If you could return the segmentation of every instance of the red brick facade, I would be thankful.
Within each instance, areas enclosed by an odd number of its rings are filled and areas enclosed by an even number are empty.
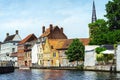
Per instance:
[[[37,37],[33,34],[31,34],[29,35],[21,41],[18,45],[18,65],[19,67],[23,66],[27,66],[30,67],[32,65],[31,60],[31,48],[33,44],[34,44],[37,39]]]

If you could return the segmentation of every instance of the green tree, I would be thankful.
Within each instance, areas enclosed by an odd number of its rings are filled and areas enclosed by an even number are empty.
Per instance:
[[[100,62],[100,61],[104,61],[104,56],[101,52],[100,54],[96,54],[96,60]]]
[[[64,53],[66,54],[68,59],[69,59],[69,62],[77,61],[77,65],[78,65],[78,61],[82,60],[83,61],[84,60],[84,56],[85,48],[83,44],[82,45],[82,41],[81,43],[79,39],[74,39],[73,41],[68,48],[68,50]]]
[[[109,1],[106,5],[106,10],[107,14],[104,16],[108,19],[109,29],[111,30],[115,30],[120,29],[120,0],[113,0]]]
[[[96,22],[92,23],[89,24],[90,34],[90,43],[89,44],[95,45],[93,44],[97,45],[96,44],[100,45],[106,43],[106,35],[104,34],[108,33],[109,29],[108,30],[107,22],[103,19],[98,19]]]
[[[96,59],[99,63],[100,61],[104,62],[104,54],[100,52],[107,50],[105,49],[107,48],[101,47],[97,47],[95,50],[96,54],[97,52],[96,57]]]
[[[106,50],[106,48],[102,47],[97,47],[95,50],[96,53],[99,54],[101,54],[99,53]]]

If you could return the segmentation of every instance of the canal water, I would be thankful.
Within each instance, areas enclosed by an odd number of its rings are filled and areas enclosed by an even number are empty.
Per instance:
[[[114,74],[115,73],[103,72],[97,72],[87,71],[71,70],[54,70],[40,69],[24,70],[20,70],[16,69],[15,72],[6,74],[0,74],[0,80],[120,80],[120,73]]]

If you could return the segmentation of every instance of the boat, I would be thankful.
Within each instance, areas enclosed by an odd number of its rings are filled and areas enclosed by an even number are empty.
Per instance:
[[[13,62],[11,61],[0,61],[0,74],[9,73],[14,72],[15,68],[14,69]]]

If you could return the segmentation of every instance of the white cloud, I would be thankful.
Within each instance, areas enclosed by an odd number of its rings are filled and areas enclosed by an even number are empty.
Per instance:
[[[35,33],[37,36],[38,38],[40,35],[42,30],[42,26],[44,25],[47,27],[51,24],[60,26],[64,28],[64,31],[69,38],[80,37],[88,37],[88,25],[91,21],[92,9],[92,1],[90,0],[86,1],[88,2],[82,1],[84,2],[80,1],[76,0],[76,1],[69,0],[57,1],[56,0],[51,2],[51,0],[43,2],[46,4],[44,4],[40,1],[38,1],[42,3],[35,3],[37,2],[30,3],[26,2],[28,1],[26,0],[23,6],[23,2],[18,3],[16,2],[14,3],[16,7],[14,9],[14,5],[6,6],[5,9],[6,10],[2,9],[4,11],[1,11],[0,16],[1,20],[0,21],[0,28],[1,26],[0,33],[0,40],[3,40],[4,36],[5,36],[6,32],[13,34],[14,30],[18,29],[19,30],[20,30],[22,38],[23,38],[29,34],[31,33]],[[104,6],[103,4],[99,5],[98,1],[103,2],[99,0],[96,0],[96,7],[100,7],[95,9],[101,9],[99,10],[95,10],[98,12],[97,16],[101,18],[103,17],[104,12],[104,8],[100,6]],[[51,3],[51,4],[49,3],[50,1]],[[105,5],[105,0],[104,3]],[[32,2],[31,0],[30,2]],[[83,3],[85,4],[82,4]]]

